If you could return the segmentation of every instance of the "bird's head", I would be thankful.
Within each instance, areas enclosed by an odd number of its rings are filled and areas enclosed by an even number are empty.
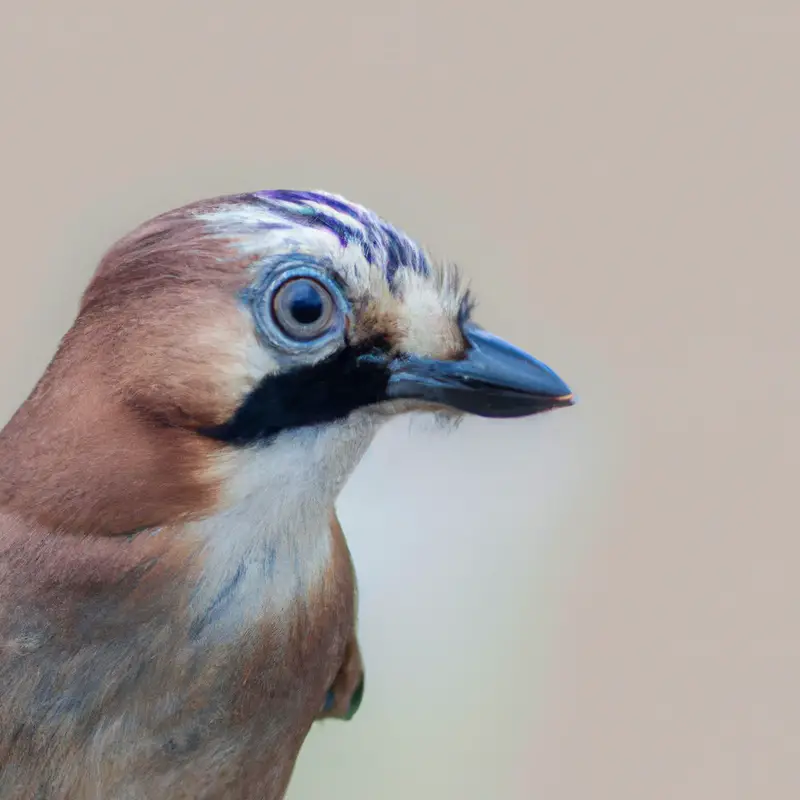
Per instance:
[[[240,445],[264,442],[294,429],[342,421],[357,412],[382,418],[399,411],[427,409],[494,417],[521,417],[571,404],[573,395],[561,379],[544,364],[478,327],[471,318],[472,302],[455,266],[432,262],[415,243],[368,211],[339,197],[321,193],[274,191],[259,194],[201,215],[212,236],[231,237],[233,248],[256,256],[245,272],[237,300],[248,327],[248,346],[260,366],[237,400],[235,413],[205,433]]]
[[[146,463],[151,456],[140,454],[133,429],[149,441],[167,485],[181,472],[177,463],[206,462],[208,454],[273,450],[276,471],[308,477],[322,462],[342,465],[333,483],[339,487],[382,421],[398,413],[424,409],[496,417],[521,417],[572,404],[572,394],[563,381],[544,364],[479,327],[473,320],[470,297],[454,268],[435,262],[413,241],[371,212],[340,197],[320,192],[266,191],[199,202],[149,220],[110,249],[85,293],[79,317],[51,367],[49,383],[35,392],[32,405],[45,403],[46,396],[72,397],[72,407],[61,403],[61,417],[73,415],[79,424],[71,426],[72,455],[100,458],[100,439],[119,432],[119,453]]]

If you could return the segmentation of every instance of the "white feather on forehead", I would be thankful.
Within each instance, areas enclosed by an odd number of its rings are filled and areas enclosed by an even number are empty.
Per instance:
[[[420,247],[428,266],[427,272],[402,263],[396,270],[391,288],[387,276],[389,256],[385,248],[373,247],[373,262],[368,261],[357,241],[344,246],[335,232],[327,228],[294,223],[268,207],[253,203],[236,202],[196,215],[214,231],[213,235],[229,239],[240,253],[256,256],[265,256],[283,253],[300,253],[327,261],[343,279],[354,295],[389,304],[392,297],[400,300],[413,326],[434,322],[434,317],[457,318],[467,298],[468,290],[457,267],[451,263],[435,261]],[[355,220],[326,206],[325,213],[353,226]]]

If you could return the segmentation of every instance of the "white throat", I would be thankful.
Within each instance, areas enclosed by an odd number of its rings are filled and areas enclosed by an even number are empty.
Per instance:
[[[233,476],[228,480],[224,510],[191,526],[204,543],[202,578],[191,601],[196,635],[233,635],[261,619],[266,612],[279,614],[308,593],[324,574],[331,559],[330,515],[337,496],[373,439],[379,425],[373,416],[355,413],[345,422],[287,432],[268,444],[255,446],[235,454]]]

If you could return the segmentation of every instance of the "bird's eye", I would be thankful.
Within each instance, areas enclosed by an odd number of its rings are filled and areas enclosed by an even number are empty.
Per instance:
[[[285,334],[296,340],[309,341],[317,338],[326,332],[332,323],[335,311],[335,302],[328,290],[318,282],[308,278],[302,277],[289,280],[278,288],[273,297],[272,310],[276,323]]]

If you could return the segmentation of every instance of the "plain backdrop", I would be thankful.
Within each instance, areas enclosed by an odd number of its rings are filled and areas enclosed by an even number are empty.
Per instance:
[[[78,297],[104,248],[146,217],[200,197],[271,187],[328,189],[367,205],[464,269],[479,300],[478,320],[554,366],[580,395],[576,408],[522,422],[471,421],[449,434],[422,420],[387,427],[341,497],[341,514],[359,572],[368,691],[355,721],[315,728],[299,762],[289,799],[586,800],[793,798],[800,796],[800,584],[798,576],[798,279],[800,11],[789,2],[566,3],[434,0],[320,2],[27,0],[4,9],[0,26],[0,166],[3,258],[0,276],[0,412],[5,420],[26,396],[75,314]]]

